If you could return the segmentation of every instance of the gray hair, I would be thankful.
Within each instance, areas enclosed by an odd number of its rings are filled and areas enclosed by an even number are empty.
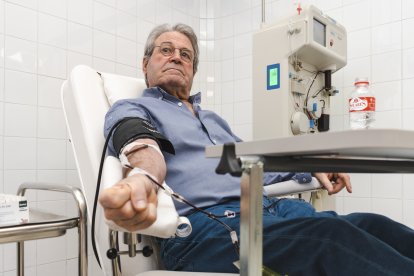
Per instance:
[[[179,23],[173,26],[167,24],[163,24],[156,27],[152,30],[147,39],[145,46],[143,59],[149,59],[154,51],[155,45],[155,41],[158,37],[164,33],[176,31],[186,36],[190,41],[192,45],[194,52],[193,69],[194,75],[197,71],[199,60],[199,55],[198,40],[196,35],[191,27],[185,24]]]

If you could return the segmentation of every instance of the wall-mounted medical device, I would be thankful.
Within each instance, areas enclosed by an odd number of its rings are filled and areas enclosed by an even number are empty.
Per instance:
[[[330,97],[339,93],[331,83],[332,74],[346,65],[347,57],[347,38],[345,28],[313,6],[309,6],[299,13],[271,25],[263,25],[260,31],[253,35],[253,139],[255,140],[310,133],[329,130],[329,121]]]

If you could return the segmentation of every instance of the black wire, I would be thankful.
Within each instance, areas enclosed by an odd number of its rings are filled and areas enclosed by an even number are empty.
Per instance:
[[[317,93],[312,96],[312,98],[315,98],[319,93],[320,95],[320,91],[321,92],[326,88],[322,87]]]
[[[324,103],[323,104],[322,109],[324,109],[326,104],[325,100],[321,99],[320,101]]]
[[[187,200],[185,198],[174,192],[170,195],[178,201],[180,201],[188,205],[198,211],[204,214],[209,218],[215,221],[220,224],[227,229],[230,233],[234,231],[230,226],[219,219],[217,218],[220,217],[212,213],[210,213],[194,205],[194,204]],[[149,175],[147,174],[143,174],[160,188],[164,190],[166,190],[164,186],[156,181],[156,180]],[[237,255],[239,255],[239,251],[238,242],[234,243],[232,241],[232,243],[235,247],[235,248]],[[134,167],[128,166],[129,168],[133,168]]]
[[[95,194],[93,208],[92,213],[91,232],[91,236],[92,240],[91,241],[94,254],[97,261],[100,267],[102,268],[99,258],[96,245],[95,234],[95,223],[97,204],[99,195],[101,180],[102,176],[103,166],[105,159],[107,149],[110,138],[113,132],[118,125],[128,120],[133,119],[133,117],[126,117],[116,123],[110,130],[105,141],[101,157],[98,175]]]
[[[95,224],[97,205],[100,189],[103,167],[104,162],[109,141],[112,134],[118,125],[126,121],[135,118],[133,117],[126,117],[115,124],[109,131],[103,148],[98,175],[95,195],[92,214],[91,233],[92,241],[91,241],[94,254],[97,261],[100,267],[102,268],[98,255],[95,237]],[[230,226],[218,219],[220,217],[226,217],[224,216],[219,216],[208,212],[196,206],[181,196],[175,193],[172,193],[171,196],[177,200],[183,202],[198,211],[204,214],[209,218],[217,222],[226,228],[230,233],[234,231]],[[145,174],[148,178],[160,188],[165,190],[165,187],[163,186],[150,176]],[[233,242],[233,239],[231,240],[237,255],[239,256],[239,246],[238,241]],[[131,166],[127,166],[131,169],[134,168]]]
[[[305,105],[306,108],[307,106],[308,100],[310,91],[316,78],[320,72],[318,70],[315,74],[315,75],[308,89],[304,105]]]

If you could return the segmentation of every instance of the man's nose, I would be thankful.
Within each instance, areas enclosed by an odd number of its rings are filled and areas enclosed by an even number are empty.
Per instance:
[[[181,54],[179,49],[174,49],[174,51],[170,58],[170,59],[175,61],[177,60],[181,61],[182,60],[181,58]]]

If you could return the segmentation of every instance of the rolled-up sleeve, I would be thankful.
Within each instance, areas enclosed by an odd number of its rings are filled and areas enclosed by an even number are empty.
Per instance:
[[[294,175],[294,173],[284,172],[268,172],[263,174],[263,181],[264,185],[268,185],[272,184],[289,180],[291,180]]]
[[[301,184],[307,183],[311,182],[312,178],[312,177],[311,173],[305,173],[279,172],[272,173],[268,172],[270,173],[264,173],[263,180],[264,185],[268,185],[276,183],[290,180],[294,180]]]

